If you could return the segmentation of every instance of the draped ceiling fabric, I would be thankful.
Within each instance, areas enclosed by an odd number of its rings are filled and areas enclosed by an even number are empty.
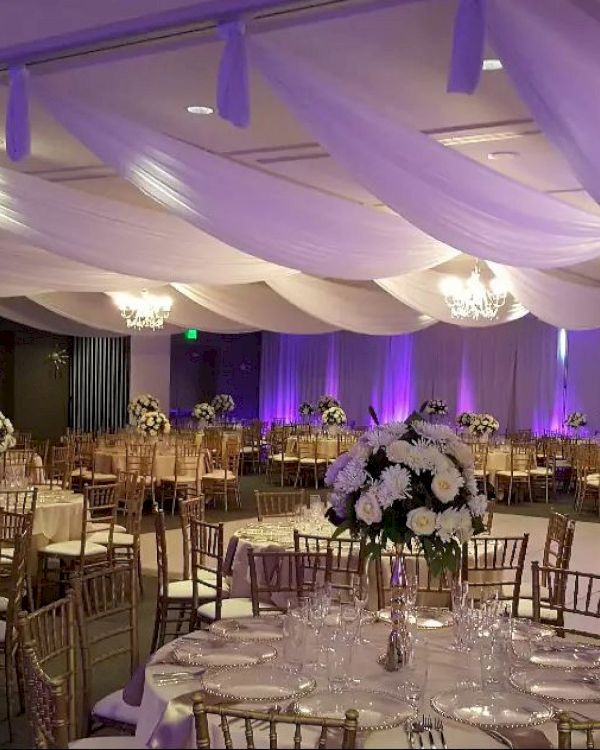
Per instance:
[[[459,323],[474,328],[520,320],[528,312],[553,325],[575,329],[600,327],[600,217],[498,174],[408,126],[402,80],[382,97],[378,82],[391,82],[386,73],[397,51],[357,25],[331,18],[247,35],[250,58],[298,120],[361,185],[386,204],[383,210],[304,186],[191,145],[115,113],[57,93],[57,77],[29,73],[28,87],[60,124],[100,158],[157,203],[156,210],[129,205],[6,169],[0,172],[0,315],[62,332],[124,333],[124,325],[107,292],[148,288],[170,294],[175,301],[166,332],[192,327],[226,333],[264,330],[289,334],[318,334],[331,343],[328,364],[353,347],[339,329],[386,338],[385,357],[397,367],[420,361],[419,341],[434,341],[435,322],[453,323],[439,285],[464,253],[487,260],[490,268],[506,282],[511,295],[495,321]],[[600,14],[588,12],[591,0],[523,4],[517,0],[489,0],[488,33],[515,86],[550,140],[562,151],[591,195],[598,197],[600,105],[592,95],[600,64],[594,43]],[[229,88],[224,108],[230,120],[243,122],[248,101],[234,102],[236,65],[222,72]],[[369,13],[398,23],[405,9],[384,6]],[[378,387],[397,392],[405,387],[394,375],[383,375]],[[378,339],[368,345],[372,363],[383,362]],[[461,348],[460,367],[475,367],[467,344]],[[237,62],[246,58],[241,34],[235,38]],[[444,350],[462,334],[437,342]],[[493,336],[505,337],[508,326],[499,325]],[[390,335],[417,332],[413,338]],[[502,356],[512,357],[509,343]]]

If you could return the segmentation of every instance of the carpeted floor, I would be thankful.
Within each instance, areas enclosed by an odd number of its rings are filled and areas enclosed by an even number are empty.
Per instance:
[[[501,535],[531,531],[530,549],[536,560],[543,545],[545,526],[542,520],[553,510],[573,516],[573,499],[571,495],[560,494],[547,504],[543,501],[516,503],[508,507],[502,503],[497,503],[496,510],[499,517],[494,522],[496,534]],[[156,578],[155,544],[152,517],[148,512],[143,519],[142,556],[144,569],[145,595],[139,606],[139,628],[141,656],[145,659],[149,651],[155,612]],[[207,520],[211,522],[225,521],[227,537],[244,521],[255,516],[254,490],[259,489],[273,489],[262,477],[250,476],[241,479],[241,508],[228,511],[227,515],[220,509],[208,509]],[[97,699],[121,687],[127,681],[127,665],[123,663],[96,670],[94,674],[93,696]],[[595,543],[596,532],[586,522],[596,523],[600,520],[596,512],[584,512],[578,518],[578,527],[574,549],[574,562],[579,558],[586,559],[586,550]],[[173,557],[172,575],[180,575],[180,552],[179,523],[177,516],[165,510],[168,532],[169,558]],[[12,743],[8,743],[8,729],[6,721],[0,721],[0,747],[29,748],[31,744],[24,716],[19,716],[15,723],[15,736]],[[316,490],[307,488],[308,494],[314,494]],[[5,715],[1,703],[0,712]],[[4,696],[0,690],[0,700]]]

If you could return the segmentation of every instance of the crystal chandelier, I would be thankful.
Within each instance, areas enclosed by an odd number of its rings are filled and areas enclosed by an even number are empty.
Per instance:
[[[171,297],[153,295],[144,289],[139,296],[123,293],[114,293],[113,298],[122,316],[126,321],[127,327],[140,330],[145,329],[157,330],[162,328],[171,311],[172,301]]]
[[[464,281],[458,278],[447,279],[442,290],[447,304],[451,312],[452,318],[477,320],[482,319],[491,320],[496,318],[499,310],[506,302],[506,290],[501,280],[494,276],[487,285],[480,278],[479,262],[476,261],[474,268],[469,278]]]

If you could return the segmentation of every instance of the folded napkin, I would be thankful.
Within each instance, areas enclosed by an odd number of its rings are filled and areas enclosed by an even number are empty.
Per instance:
[[[145,669],[148,662],[147,660],[145,663],[138,666],[135,670],[123,689],[123,701],[128,705],[136,707],[140,706],[142,702],[144,692],[145,674]]]
[[[503,727],[499,730],[494,730],[490,734],[493,738],[494,735],[505,740],[516,750],[535,750],[547,748],[553,748],[552,744],[541,730],[533,728],[509,728]]]

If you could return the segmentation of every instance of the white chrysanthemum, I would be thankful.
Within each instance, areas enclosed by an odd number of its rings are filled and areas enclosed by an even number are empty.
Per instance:
[[[397,499],[401,500],[411,496],[411,487],[410,474],[408,470],[401,466],[396,465],[386,468],[381,475],[381,487],[379,491],[380,502],[383,508],[388,507]]]
[[[389,432],[385,426],[384,427],[375,429],[365,434],[365,442],[375,453],[381,447],[385,448],[396,439],[396,436]]]
[[[470,512],[473,517],[479,516],[480,517],[484,516],[487,510],[488,502],[484,495],[478,495],[469,500],[468,505]]]
[[[361,495],[355,506],[355,511],[358,518],[368,525],[380,523],[382,519],[382,511],[377,496],[376,490],[371,489]]]
[[[339,494],[348,494],[357,490],[364,486],[367,480],[367,475],[364,469],[364,465],[360,461],[351,460],[338,474],[334,483],[335,491]]]
[[[370,446],[364,443],[358,442],[351,448],[350,453],[355,461],[360,463],[364,467],[366,463],[371,455],[371,450]]]
[[[441,502],[446,504],[452,502],[456,497],[460,488],[464,483],[462,476],[455,469],[438,473],[433,477],[431,487],[434,494]]]
[[[436,521],[436,532],[443,543],[449,543],[459,527],[459,522],[458,511],[453,508],[449,508],[441,513],[437,514]]]
[[[424,421],[416,421],[412,426],[415,431],[418,434],[434,442],[457,442],[457,437],[454,433],[448,426],[431,424]]]
[[[412,446],[405,441],[397,440],[389,444],[386,448],[386,453],[389,460],[395,463],[403,463],[408,465],[411,458],[412,450]]]
[[[400,438],[405,435],[407,430],[407,426],[405,422],[397,421],[392,421],[384,425],[384,429],[391,435],[395,438]]]
[[[423,506],[412,510],[407,514],[407,526],[415,534],[419,536],[429,536],[435,531],[436,523],[436,514],[426,507]]]
[[[459,539],[462,543],[469,541],[473,535],[473,526],[471,513],[468,508],[464,507],[457,512],[457,527],[456,531]]]
[[[470,447],[461,441],[456,441],[447,447],[447,453],[455,458],[462,467],[474,466],[474,460],[473,453]]]

